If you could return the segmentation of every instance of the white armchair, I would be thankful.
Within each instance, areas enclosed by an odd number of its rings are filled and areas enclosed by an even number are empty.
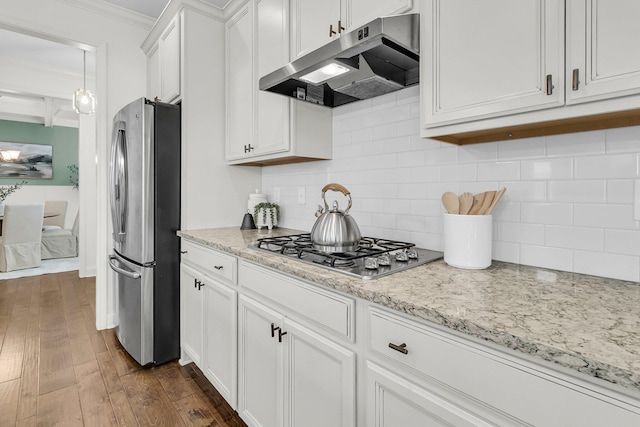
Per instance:
[[[52,228],[44,227],[41,238],[41,259],[65,258],[78,256],[78,239],[79,215],[77,213],[72,229]]]
[[[39,267],[41,264],[41,256],[40,245],[43,222],[44,204],[28,204],[26,205],[5,205],[4,212],[4,217],[2,227],[2,236],[0,239],[0,271],[5,272],[27,268]]]

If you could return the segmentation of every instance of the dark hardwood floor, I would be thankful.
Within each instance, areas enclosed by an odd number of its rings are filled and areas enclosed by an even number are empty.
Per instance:
[[[95,279],[78,279],[77,271],[0,281],[0,426],[235,426],[246,426],[193,364],[182,367],[175,361],[158,367],[142,368],[125,352],[118,342],[113,330],[97,331],[95,327]]]

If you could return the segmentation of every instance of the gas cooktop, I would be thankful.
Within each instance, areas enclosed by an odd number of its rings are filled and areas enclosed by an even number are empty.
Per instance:
[[[422,265],[442,258],[444,253],[425,249],[416,248],[414,244],[377,238],[363,237],[360,242],[357,250],[349,252],[335,253],[327,253],[314,249],[309,233],[299,234],[258,239],[256,244],[249,246],[254,248],[298,260],[305,263],[322,267],[366,280],[374,279]]]

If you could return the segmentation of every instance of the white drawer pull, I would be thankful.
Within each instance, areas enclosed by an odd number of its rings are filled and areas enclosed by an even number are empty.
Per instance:
[[[392,343],[390,343],[388,344],[389,348],[393,349],[404,354],[408,354],[408,350],[406,348],[406,343],[403,343],[399,345]]]

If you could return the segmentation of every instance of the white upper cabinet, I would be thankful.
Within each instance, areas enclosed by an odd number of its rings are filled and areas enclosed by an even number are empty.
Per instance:
[[[226,28],[227,83],[226,87],[227,115],[226,159],[229,164],[262,165],[292,163],[300,161],[331,158],[332,149],[331,128],[332,113],[330,109],[311,105],[302,105],[287,97],[258,90],[260,77],[289,63],[289,2],[285,0],[252,0],[239,9],[227,23]]]
[[[434,126],[538,109],[561,106],[564,102],[563,72],[564,3],[560,0],[536,0],[526,1],[496,0],[489,2],[479,2],[475,0],[429,0],[423,2],[423,39],[421,57],[423,73],[422,83],[425,125]]]
[[[347,0],[328,0],[324,1],[308,0],[294,0],[291,2],[293,15],[292,19],[293,31],[294,35],[292,56],[294,59],[312,51],[325,44],[337,38],[344,31],[346,31],[349,26],[346,8]]]
[[[160,36],[156,45],[147,55],[147,97],[152,100],[156,98],[163,102],[169,103],[178,100],[180,96],[180,69],[181,65],[180,52],[180,16],[178,15],[172,20]]]
[[[378,17],[402,13],[411,11],[413,7],[413,0],[329,0],[325,1],[307,0],[292,0],[292,28],[294,36],[292,47],[292,55],[294,59],[312,51],[325,44],[339,37],[343,33],[358,25],[362,25]]]
[[[601,1],[593,0],[538,0],[477,2],[473,0],[421,0],[421,80],[422,136],[459,144],[476,143],[634,125],[640,124],[638,97],[640,93],[640,55],[633,55],[640,43],[640,31],[636,21],[640,13],[640,2],[632,0]]]
[[[637,50],[640,45],[640,28],[638,20],[640,13],[640,2],[633,0],[601,1],[592,0],[568,0],[567,5],[567,76],[568,94],[567,103],[575,103],[640,93],[640,55]]]

